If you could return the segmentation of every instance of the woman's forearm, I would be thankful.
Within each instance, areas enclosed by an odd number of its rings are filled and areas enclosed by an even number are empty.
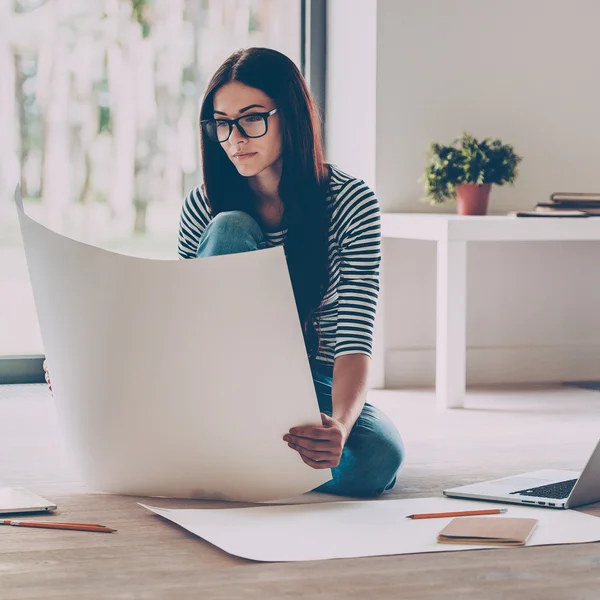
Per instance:
[[[338,357],[335,361],[334,365],[332,391],[333,418],[341,423],[349,434],[354,424],[362,411],[366,398],[368,386],[368,377],[371,358],[365,354],[349,354]]]

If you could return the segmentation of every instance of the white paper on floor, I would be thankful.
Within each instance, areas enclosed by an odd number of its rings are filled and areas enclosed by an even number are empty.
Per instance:
[[[107,492],[153,496],[259,501],[291,497],[304,493],[331,479],[331,470],[313,470],[281,439],[291,426],[307,423],[322,423],[296,309],[284,252],[281,247],[240,254],[192,260],[151,260],[120,255],[69,239],[44,227],[24,214],[19,188],[15,196],[35,302],[58,414],[68,447],[84,481],[92,488]]]
[[[522,517],[539,519],[538,525],[526,546],[580,543],[600,541],[600,518],[570,510],[546,509],[514,505],[459,500],[440,497],[392,500],[361,501],[219,509],[167,509],[141,505],[149,510],[178,524],[191,532],[231,554],[256,561],[300,561],[389,555],[486,549],[495,546],[438,544],[436,540],[437,535],[452,519],[446,518],[416,520],[406,519],[407,514],[441,512],[499,507],[508,508],[508,512],[493,518]],[[519,547],[510,551],[522,551]]]

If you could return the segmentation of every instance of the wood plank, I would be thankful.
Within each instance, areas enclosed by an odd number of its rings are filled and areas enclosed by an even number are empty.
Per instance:
[[[1,600],[145,599],[315,598],[319,599],[442,598],[597,598],[600,587],[600,544],[486,550],[295,563],[258,563],[234,557],[136,505],[140,498],[92,493],[79,484],[59,449],[59,435],[50,399],[41,386],[0,386],[0,408],[4,417],[0,434],[0,455],[0,478],[3,485],[24,484],[58,502],[61,520],[95,521],[118,528],[118,534],[104,534],[36,529],[0,528],[0,596]],[[433,390],[415,390],[371,393],[371,400],[389,413],[402,429],[409,457],[398,485],[387,498],[438,496],[443,487],[542,467],[581,468],[600,431],[600,393],[568,388],[534,386],[468,393],[464,411],[436,411]],[[164,499],[151,501],[163,507],[222,507],[226,504]],[[585,510],[600,517],[600,505]]]

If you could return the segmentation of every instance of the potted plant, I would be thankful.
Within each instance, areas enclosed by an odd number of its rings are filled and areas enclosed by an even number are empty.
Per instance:
[[[486,215],[490,190],[492,184],[502,185],[506,183],[513,185],[518,173],[517,167],[522,158],[515,153],[512,146],[502,143],[499,139],[492,140],[487,138],[480,142],[470,134],[465,132],[462,136],[456,139],[449,145],[434,143],[430,146],[426,170],[421,180],[425,185],[428,200],[432,205],[442,204],[448,200],[456,199],[458,213],[462,215]]]

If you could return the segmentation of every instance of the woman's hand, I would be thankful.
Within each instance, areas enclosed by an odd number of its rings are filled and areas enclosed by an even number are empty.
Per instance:
[[[348,435],[346,427],[340,422],[321,412],[322,426],[302,426],[291,428],[289,434],[284,435],[283,439],[287,442],[289,447],[297,451],[306,464],[316,469],[334,468],[338,466]]]
[[[48,386],[50,392],[52,393],[52,388],[46,359],[44,359],[43,363],[43,367],[45,374],[45,380]]]

